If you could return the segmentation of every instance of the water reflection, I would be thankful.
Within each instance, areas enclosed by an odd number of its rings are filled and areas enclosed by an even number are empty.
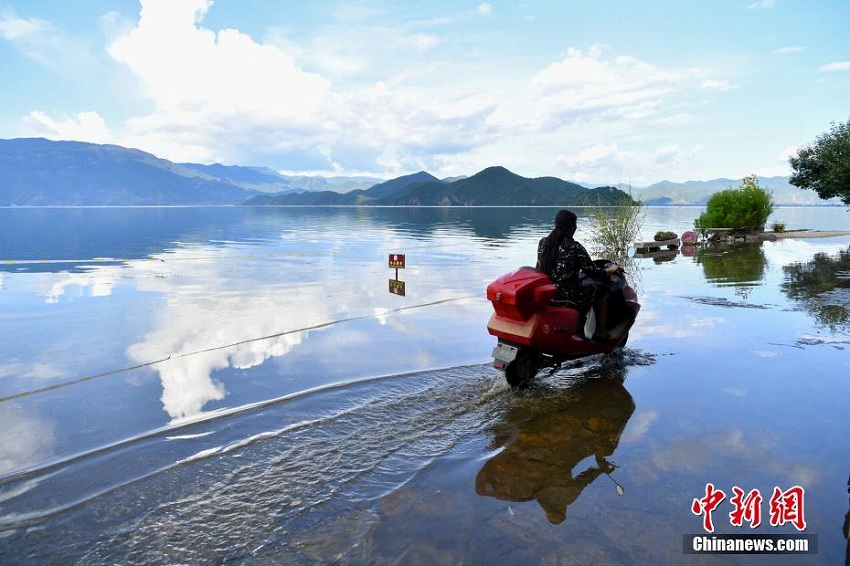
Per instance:
[[[767,261],[761,242],[751,244],[737,244],[733,246],[712,246],[699,249],[695,256],[696,263],[702,266],[706,280],[718,286],[733,286],[737,295],[746,298],[752,287],[759,285],[764,278]]]
[[[0,272],[27,273],[85,272],[104,266],[124,265],[129,260],[149,259],[187,243],[206,243],[220,248],[237,242],[251,244],[282,239],[288,235],[296,235],[301,243],[327,239],[329,229],[338,234],[363,234],[378,228],[392,234],[429,241],[449,230],[465,232],[481,240],[503,242],[518,234],[541,231],[540,225],[551,223],[552,211],[546,208],[462,209],[441,208],[249,207],[127,208],[0,208]]]
[[[190,240],[195,236],[220,239],[245,231],[248,218],[227,208],[0,208],[0,270],[16,273],[30,273],[83,272],[105,265],[121,265],[125,260],[144,259],[173,247],[176,242]]]
[[[489,265],[495,248],[508,266],[516,265],[511,249],[530,234],[537,235],[536,223],[551,220],[551,211],[532,209],[399,209],[209,207],[205,208],[59,209],[0,209],[0,285],[14,294],[0,309],[0,334],[20,337],[0,345],[0,394],[13,398],[85,381],[91,376],[116,376],[97,381],[119,382],[125,376],[137,384],[156,373],[161,383],[161,407],[173,422],[194,417],[205,411],[256,401],[258,393],[244,377],[263,383],[259,395],[277,396],[297,389],[296,379],[332,381],[399,370],[380,366],[404,358],[403,372],[435,366],[451,336],[432,338],[428,322],[411,324],[411,316],[390,317],[398,308],[432,304],[481,295],[482,283],[495,273]],[[409,281],[407,301],[387,297],[387,252],[407,252],[411,262],[404,275]],[[378,332],[397,354],[376,358],[358,355]],[[481,340],[487,338],[476,305],[454,304],[454,317],[474,307]],[[363,321],[335,326],[331,343],[311,330],[346,321]],[[461,362],[478,361],[481,356],[465,354]],[[462,266],[462,277],[445,267]],[[426,312],[437,321],[436,307]]]
[[[297,207],[257,207],[251,209],[251,215],[272,220],[295,214],[307,224],[334,226],[350,224],[352,217],[360,222],[361,226],[379,224],[391,230],[406,234],[418,239],[431,239],[447,229],[464,231],[478,239],[489,240],[506,240],[519,233],[532,232],[536,234],[551,223],[556,208],[495,207],[490,208],[443,207]]]
[[[63,512],[41,526],[0,534],[0,556],[44,556],[43,561],[123,562],[119,559],[96,559],[109,548],[130,548],[136,558],[176,533],[192,533],[202,554],[173,554],[169,562],[250,560],[249,550],[266,545],[255,558],[271,561],[285,549],[306,563],[299,540],[329,551],[313,561],[331,561],[347,546],[363,552],[348,561],[392,561],[373,542],[434,562],[580,562],[590,555],[617,562],[648,550],[651,561],[671,564],[682,557],[675,538],[696,522],[688,507],[696,491],[708,481],[747,488],[805,485],[814,509],[811,531],[822,535],[821,560],[837,561],[846,541],[836,539],[847,497],[835,496],[846,479],[847,434],[822,434],[846,430],[846,350],[804,347],[797,339],[815,326],[814,318],[786,307],[810,301],[847,307],[847,239],[765,242],[751,274],[737,274],[734,257],[637,261],[628,276],[640,280],[644,308],[631,347],[658,358],[653,366],[629,361],[629,392],[605,371],[579,387],[563,369],[531,391],[513,395],[485,365],[494,342],[484,326],[491,307],[482,296],[487,282],[513,267],[533,262],[538,238],[549,230],[553,210],[244,210],[125,212],[128,232],[139,227],[139,242],[89,230],[84,244],[61,248],[61,235],[30,233],[15,240],[17,258],[122,258],[120,264],[89,262],[86,274],[51,263],[40,273],[0,268],[0,395],[29,394],[0,402],[0,488],[4,516],[56,506],[110,486],[127,486],[80,507],[89,519]],[[389,296],[387,252],[408,252],[407,297]],[[298,400],[232,413],[185,429],[161,431],[171,419],[217,417],[253,404],[296,394]],[[698,210],[659,210],[646,230],[687,227]],[[396,377],[354,384],[371,376],[395,376],[418,368],[455,368],[470,363],[471,370],[436,370],[434,379],[397,379],[405,385],[395,388]],[[806,264],[822,262],[833,270],[816,294],[807,295]],[[578,522],[577,516],[604,499],[619,511]],[[615,496],[613,460],[622,465],[628,497]],[[9,475],[52,460],[63,463],[19,480]],[[397,310],[462,295],[474,298],[417,309]],[[736,300],[735,285],[755,283],[747,300]],[[828,229],[847,215],[818,211]],[[11,489],[38,477],[28,493],[9,497]],[[137,481],[151,470],[174,469],[145,483]],[[671,551],[655,555],[659,540],[673,541]],[[339,383],[339,387],[297,396],[298,392]],[[649,512],[658,526],[641,524]]]
[[[833,256],[823,253],[818,253],[809,261],[802,263],[798,262],[783,266],[784,282],[779,286],[787,296],[802,305],[818,322],[834,331],[840,328],[850,329],[850,249]]]
[[[593,378],[544,402],[522,403],[512,408],[489,431],[492,436],[491,449],[505,448],[487,461],[476,477],[476,490],[478,494],[508,501],[526,501],[537,500],[551,523],[558,524],[565,520],[568,506],[576,500],[587,486],[602,474],[610,474],[616,467],[605,458],[612,455],[618,446],[622,432],[635,409],[634,401],[619,377],[611,378]]]
[[[30,415],[15,405],[5,404],[0,406],[0,429],[3,433],[0,437],[0,474],[8,471],[22,468],[42,461],[50,456],[54,448],[55,443],[54,432],[52,424],[36,416]]]
[[[128,341],[109,348],[110,358],[98,358],[104,369],[84,369],[76,375],[113,375],[133,368],[156,372],[162,384],[161,406],[172,420],[191,418],[208,411],[255,399],[247,387],[242,387],[243,398],[231,397],[245,373],[259,369],[276,380],[265,380],[264,390],[282,394],[297,386],[283,383],[280,370],[265,362],[281,358],[299,348],[301,362],[307,355],[304,343],[311,330],[346,321],[367,321],[370,326],[392,327],[397,335],[422,333],[422,329],[391,317],[395,310],[406,306],[435,304],[480,295],[481,266],[465,266],[466,277],[458,278],[441,269],[446,263],[467,265],[476,248],[470,245],[469,229],[461,226],[439,228],[440,210],[429,211],[421,229],[434,232],[434,242],[397,233],[381,223],[417,215],[409,210],[383,210],[376,216],[366,212],[333,209],[320,211],[255,211],[265,228],[240,235],[235,242],[210,242],[208,233],[197,242],[179,243],[151,258],[124,259],[122,265],[97,265],[87,273],[59,272],[36,282],[30,274],[15,274],[39,285],[43,310],[72,308],[75,302],[90,301],[85,313],[107,327],[111,321],[97,308],[111,305],[120,310],[128,297],[127,308],[134,313],[131,327],[121,310],[116,325],[126,326]],[[348,368],[370,362],[358,355],[357,342],[369,343],[362,326],[352,322],[335,328],[333,348],[319,353],[320,358],[306,361],[317,371],[348,354]],[[387,297],[387,250],[411,251],[409,303]],[[421,369],[436,364],[420,346],[408,359],[406,369]],[[78,372],[66,367],[44,385],[75,382],[67,376]],[[23,361],[13,367],[15,381],[24,377]],[[366,367],[367,374],[382,373],[383,369]],[[345,240],[339,234],[357,234],[357,238]],[[22,387],[33,388],[32,383],[21,380]],[[324,226],[333,224],[335,231],[328,233]],[[298,221],[307,222],[301,229],[293,225]],[[318,371],[309,377],[326,378]],[[438,348],[437,339],[427,341]],[[21,385],[10,393],[20,394]]]
[[[842,529],[843,536],[847,540],[846,557],[845,555],[846,564],[850,565],[850,510],[849,508],[845,517]],[[850,493],[850,477],[849,476],[847,484],[848,488],[848,493]]]

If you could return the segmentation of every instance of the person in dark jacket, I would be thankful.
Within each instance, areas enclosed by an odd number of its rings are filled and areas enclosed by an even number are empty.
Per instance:
[[[596,280],[603,280],[610,274],[614,274],[619,270],[619,266],[613,263],[603,270],[594,264],[584,246],[573,238],[577,228],[577,216],[569,210],[560,210],[555,217],[555,225],[550,234],[540,240],[538,247],[537,268],[547,274],[558,290],[560,298],[576,304],[584,313],[590,305],[594,305],[598,331],[594,334],[595,338],[608,338],[606,330],[607,294],[603,292],[597,292],[598,287],[581,285],[579,278],[580,271]]]

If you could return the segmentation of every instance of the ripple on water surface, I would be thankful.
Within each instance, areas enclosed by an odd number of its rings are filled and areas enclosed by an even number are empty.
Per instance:
[[[579,494],[585,486],[569,478],[571,468],[596,451],[611,454],[635,405],[621,384],[627,366],[653,364],[651,357],[628,350],[619,360],[588,360],[541,377],[532,388],[517,393],[507,388],[502,377],[488,366],[477,365],[389,377],[326,388],[204,422],[156,434],[32,472],[6,484],[0,548],[6,554],[37,562],[57,559],[101,563],[189,563],[233,559],[282,560],[292,563],[325,563],[344,555],[349,562],[421,552],[437,561],[465,556],[495,556],[525,547],[508,525],[490,522],[507,503],[537,500],[545,514],[528,507],[535,519],[550,522],[570,505],[560,492]],[[612,417],[595,404],[584,383],[609,382],[619,396],[603,387]],[[512,477],[539,461],[540,449],[547,453],[543,460],[563,463],[520,478]],[[505,474],[514,491],[497,492],[488,481]],[[535,482],[551,483],[551,475],[564,476],[563,486],[535,487]],[[525,530],[533,527],[508,509]],[[554,539],[545,544],[558,549],[562,543]]]
[[[31,473],[3,486],[6,503],[1,521],[7,543],[15,546],[46,527],[52,537],[63,539],[37,547],[94,560],[151,559],[151,548],[158,548],[163,561],[244,555],[272,541],[302,515],[319,515],[324,505],[374,500],[391,491],[435,460],[476,436],[508,393],[503,383],[484,365],[379,379],[336,387],[294,397],[276,404],[131,442]],[[105,533],[101,540],[91,541],[91,533]]]

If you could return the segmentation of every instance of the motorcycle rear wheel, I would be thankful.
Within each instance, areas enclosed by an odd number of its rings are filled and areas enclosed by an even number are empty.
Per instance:
[[[516,358],[505,367],[505,379],[512,388],[520,388],[528,384],[535,376],[540,368],[538,364],[537,357],[533,352],[526,349],[518,351]]]
[[[618,343],[617,346],[618,348],[622,348],[626,346],[627,342],[628,342],[629,334],[627,331],[621,338]]]

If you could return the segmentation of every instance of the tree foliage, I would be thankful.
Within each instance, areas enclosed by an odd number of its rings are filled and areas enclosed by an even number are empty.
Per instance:
[[[815,190],[823,200],[839,196],[844,204],[850,204],[850,120],[845,124],[832,123],[830,131],[820,135],[813,144],[798,149],[797,155],[789,158],[789,162],[794,172],[788,181],[799,188]]]
[[[771,194],[759,186],[757,175],[751,175],[743,179],[741,187],[728,189],[714,194],[708,200],[706,209],[695,221],[695,227],[699,230],[722,228],[762,230],[768,218],[774,209],[774,204]]]

